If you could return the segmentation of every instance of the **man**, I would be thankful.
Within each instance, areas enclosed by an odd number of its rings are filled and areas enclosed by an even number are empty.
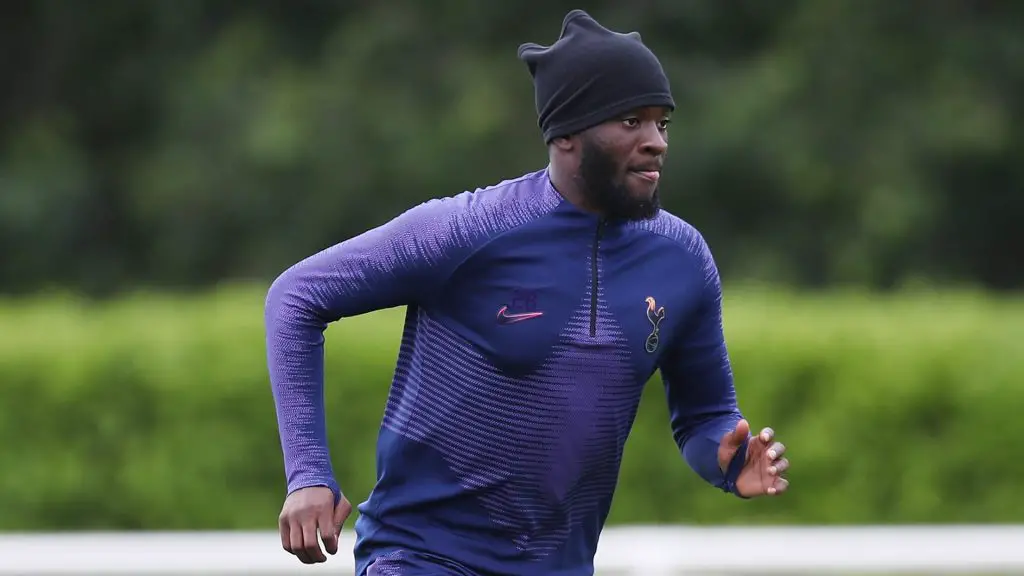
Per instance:
[[[330,321],[391,307],[407,306],[404,335],[378,441],[377,484],[360,510],[355,551],[358,575],[517,574],[573,576],[593,573],[595,549],[608,513],[624,447],[645,384],[658,369],[663,377],[674,437],[686,461],[707,483],[743,498],[779,494],[787,489],[785,452],[769,428],[753,438],[737,407],[729,359],[723,337],[719,275],[707,245],[696,229],[659,208],[658,184],[667,146],[668,115],[675,107],[662,66],[636,34],[615,34],[578,9],[566,15],[560,39],[550,47],[524,43],[518,51],[534,79],[540,124],[551,155],[547,168],[482,190],[422,203],[380,227],[313,255],[284,272],[271,286],[266,305],[268,360],[286,466],[288,494],[280,516],[282,546],[307,564],[326,560],[317,532],[329,554],[336,554],[338,533],[352,508],[334,478],[326,444],[323,399],[323,332]]]

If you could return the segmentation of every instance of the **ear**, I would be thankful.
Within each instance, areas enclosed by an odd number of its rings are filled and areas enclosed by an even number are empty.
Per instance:
[[[572,136],[568,136],[564,137],[559,137],[552,140],[550,145],[562,152],[570,152],[575,149],[576,145],[575,138]]]

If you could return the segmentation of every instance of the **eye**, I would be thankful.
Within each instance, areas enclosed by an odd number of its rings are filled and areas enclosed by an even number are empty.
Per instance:
[[[659,122],[659,130],[663,131],[668,129],[669,124],[671,124],[673,120],[669,119],[664,119]]]
[[[638,118],[632,117],[622,119],[624,126],[631,128],[635,128],[639,126],[640,122]]]

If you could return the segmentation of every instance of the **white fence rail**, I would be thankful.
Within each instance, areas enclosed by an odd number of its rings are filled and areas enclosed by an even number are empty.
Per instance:
[[[802,574],[1024,574],[1024,526],[940,526],[932,527],[771,528],[705,527],[616,527],[605,530],[596,560],[597,575],[633,575],[658,576]],[[38,576],[42,575],[131,574],[139,576],[250,575],[352,574],[352,533],[343,539],[343,551],[323,564],[306,567],[282,550],[276,533],[186,532],[170,533],[0,534],[0,575]]]

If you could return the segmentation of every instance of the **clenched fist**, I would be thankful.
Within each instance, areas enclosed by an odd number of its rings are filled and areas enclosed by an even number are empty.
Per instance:
[[[337,553],[341,530],[353,507],[346,498],[341,497],[336,506],[334,494],[330,488],[318,486],[298,490],[286,497],[279,519],[279,526],[282,545],[285,550],[294,555],[304,564],[324,563],[327,558],[324,551],[332,555]],[[322,549],[318,538],[318,533],[324,544]]]

